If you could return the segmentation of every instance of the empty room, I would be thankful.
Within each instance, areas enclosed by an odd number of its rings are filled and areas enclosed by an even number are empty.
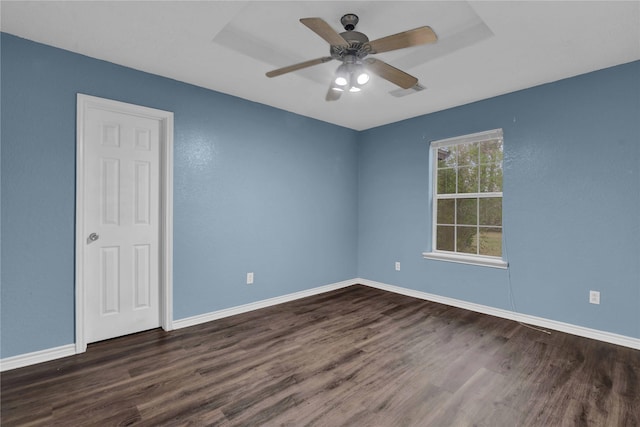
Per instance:
[[[640,2],[632,1],[1,1],[0,6],[0,371],[1,426],[455,426],[640,426]]]

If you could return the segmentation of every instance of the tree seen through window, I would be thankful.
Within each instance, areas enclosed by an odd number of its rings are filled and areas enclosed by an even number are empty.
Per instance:
[[[503,176],[503,144],[501,132],[492,132],[458,138],[444,141],[432,145],[434,150],[435,172],[434,204],[435,224],[435,250],[464,254],[497,257],[502,257],[502,198]]]

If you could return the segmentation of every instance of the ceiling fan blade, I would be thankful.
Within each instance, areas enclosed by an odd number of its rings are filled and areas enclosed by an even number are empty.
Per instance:
[[[379,53],[430,43],[437,41],[437,37],[431,28],[427,26],[417,28],[374,40],[368,43],[372,53]]]
[[[367,63],[367,69],[379,76],[399,86],[404,89],[408,89],[414,86],[418,83],[418,79],[415,77],[384,62],[371,58],[364,61]]]
[[[306,26],[326,41],[331,45],[338,46],[348,46],[348,42],[325,21],[320,18],[313,17],[311,18],[301,18],[300,22]]]
[[[333,86],[330,86],[327,92],[325,99],[327,101],[335,101],[339,99],[341,97],[342,91],[335,90],[334,91]]]
[[[333,57],[323,57],[315,59],[295,64],[267,72],[266,75],[268,77],[275,77],[287,73],[301,69],[320,64],[333,60]]]

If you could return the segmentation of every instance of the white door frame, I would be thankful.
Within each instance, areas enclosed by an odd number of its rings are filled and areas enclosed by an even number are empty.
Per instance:
[[[162,328],[167,331],[173,329],[173,238],[173,113],[165,111],[77,93],[76,166],[76,214],[75,237],[75,341],[76,353],[85,352],[87,347],[85,335],[85,301],[84,264],[83,254],[85,245],[84,226],[84,175],[84,126],[85,110],[90,107],[160,120],[160,218],[159,241],[160,321]]]

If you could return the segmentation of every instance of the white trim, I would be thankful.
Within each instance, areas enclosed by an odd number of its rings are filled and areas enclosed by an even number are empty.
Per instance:
[[[314,288],[289,294],[229,308],[173,321],[173,325],[174,329],[180,329],[223,318],[287,302],[331,291],[358,284],[358,279],[352,279]]]
[[[173,112],[165,112],[166,116],[162,121],[164,125],[160,128],[163,132],[162,139],[163,143],[161,153],[160,183],[161,187],[160,214],[161,219],[160,242],[160,273],[159,277],[161,281],[160,297],[162,302],[160,315],[161,325],[165,331],[173,330],[173,185],[174,121]]]
[[[519,313],[464,301],[460,300],[396,286],[364,279],[355,279],[356,283],[391,292],[456,307],[537,326],[571,334],[640,350],[640,339],[599,330],[584,327],[534,316]]]
[[[0,372],[2,372],[27,366],[45,362],[65,357],[71,356],[76,354],[76,348],[74,344],[69,344],[63,346],[42,350],[5,358],[0,360]]]
[[[508,268],[508,262],[505,261],[499,258],[485,257],[477,255],[471,255],[467,256],[455,253],[437,252],[425,252],[421,255],[426,259],[439,260],[458,263],[504,269]]]
[[[435,140],[430,143],[431,148],[437,148],[445,146],[451,146],[470,143],[482,141],[493,139],[503,139],[503,130],[500,128],[498,128],[493,130],[478,132],[477,133],[454,137],[439,140]]]
[[[358,284],[360,279],[352,279],[343,281],[264,300],[256,302],[217,311],[194,316],[188,318],[172,321],[172,329],[180,329],[223,318],[295,300],[339,289]],[[77,344],[69,344],[67,345],[58,347],[10,357],[0,360],[0,371],[10,370],[53,360],[77,354],[85,351],[86,349],[82,351],[77,351]]]
[[[279,304],[359,284],[386,291],[482,313],[580,336],[640,350],[640,339],[551,320],[487,306],[392,285],[361,278],[357,278],[348,280],[243,305],[173,321],[173,329],[179,329]],[[0,371],[5,371],[70,356],[78,353],[74,344],[63,346],[10,357],[0,360]]]
[[[84,177],[81,172],[84,168],[84,111],[90,106],[105,110],[125,113],[158,120],[161,124],[161,164],[160,173],[161,191],[160,214],[161,218],[160,231],[160,273],[159,271],[161,304],[160,311],[160,323],[164,330],[173,330],[172,319],[173,295],[173,276],[172,272],[173,260],[173,125],[174,116],[172,112],[77,93],[76,151],[76,201],[75,288],[75,353],[85,352],[87,347],[84,329],[84,284],[82,283],[84,262],[83,257],[84,241],[82,233],[84,229],[84,218],[83,199]]]

